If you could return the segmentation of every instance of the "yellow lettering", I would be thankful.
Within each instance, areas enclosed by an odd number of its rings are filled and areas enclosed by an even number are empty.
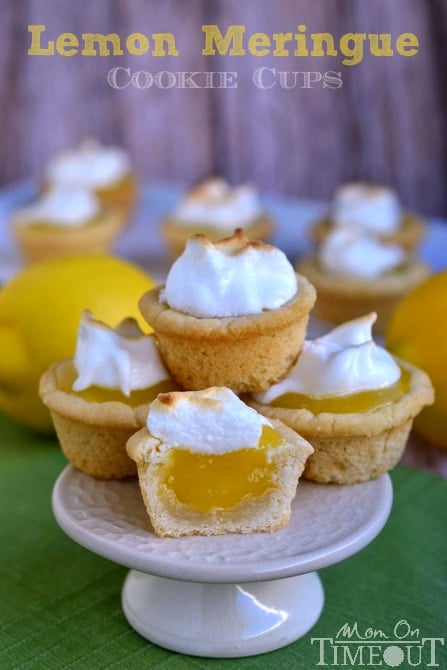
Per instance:
[[[153,56],[163,56],[167,55],[172,56],[178,56],[179,52],[176,47],[175,38],[172,33],[159,33],[152,35],[154,43],[154,47],[152,53]],[[166,43],[167,47],[167,52],[163,44]]]
[[[41,56],[54,55],[54,41],[50,40],[46,49],[41,46],[41,33],[46,31],[46,25],[28,25],[28,31],[32,34],[30,47],[27,53],[32,56],[37,55]]]
[[[205,34],[205,45],[202,51],[202,55],[206,56],[215,55],[216,51],[221,55],[225,55],[228,53],[232,56],[241,56],[245,55],[245,50],[243,47],[243,37],[246,29],[244,25],[230,25],[223,37],[217,25],[203,25],[202,30]]]
[[[294,56],[307,56],[309,53],[307,47],[306,40],[306,36],[305,34],[308,27],[304,24],[300,24],[297,28],[298,32],[294,35],[296,42],[296,48],[294,52]]]
[[[81,53],[84,56],[107,56],[111,54],[108,44],[112,43],[112,55],[123,55],[123,51],[121,48],[120,36],[114,33],[106,35],[89,33],[83,33],[82,38],[84,42],[84,47]],[[96,48],[95,43],[96,43],[98,48]]]
[[[273,39],[275,43],[275,48],[273,52],[273,56],[289,56],[289,50],[285,48],[285,44],[293,40],[292,33],[273,33]]]
[[[72,56],[78,53],[78,49],[79,43],[77,37],[72,33],[63,33],[56,39],[56,49],[58,53],[63,56]]]
[[[391,34],[369,34],[368,37],[370,44],[370,53],[374,56],[378,57],[387,56],[393,56],[394,52],[391,46]],[[380,47],[379,44],[379,38],[380,40]]]
[[[262,56],[266,55],[270,53],[270,48],[271,44],[270,39],[267,34],[263,33],[255,33],[251,35],[248,41],[248,50],[251,55],[258,56]]]
[[[396,49],[399,54],[406,57],[413,56],[417,54],[419,50],[419,41],[416,35],[412,33],[403,33],[397,38],[396,43]]]
[[[313,48],[310,55],[319,57],[325,55],[336,56],[337,52],[334,46],[334,40],[333,36],[329,33],[316,33],[311,35],[313,43]],[[323,42],[326,46],[326,49],[323,48]]]
[[[144,34],[140,33],[133,33],[128,36],[126,43],[126,47],[130,54],[135,55],[142,55],[148,52],[150,46],[148,38]]]
[[[340,40],[340,50],[345,57],[342,61],[343,64],[352,66],[361,62],[363,58],[363,44],[366,38],[366,33],[345,33]]]

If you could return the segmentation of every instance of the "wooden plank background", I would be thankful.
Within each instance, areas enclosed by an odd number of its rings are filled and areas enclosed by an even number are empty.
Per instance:
[[[338,182],[351,178],[373,179],[395,186],[408,206],[430,215],[447,216],[447,87],[444,80],[447,67],[447,2],[443,0],[276,0],[101,0],[72,2],[68,0],[1,0],[0,13],[0,185],[29,176],[38,176],[48,158],[56,151],[74,144],[86,135],[95,135],[105,142],[127,146],[143,180],[171,180],[185,185],[209,173],[221,172],[233,181],[252,179],[266,192],[310,198],[329,199]],[[297,24],[306,23],[309,32],[331,32],[336,37],[346,32],[415,33],[420,41],[420,53],[414,57],[375,58],[367,55],[358,66],[345,67],[338,58],[254,57],[201,57],[203,39],[201,24],[216,23],[223,28],[231,24],[246,24],[248,32],[295,32]],[[150,56],[94,57],[29,57],[27,24],[46,24],[48,37],[53,39],[63,32],[142,33],[171,32],[176,35],[180,56],[156,58]],[[179,90],[137,89],[114,90],[106,83],[107,70],[116,65],[155,72],[166,69],[171,71],[238,70],[238,89]],[[284,70],[342,70],[343,86],[337,90],[325,89],[259,90],[251,82],[252,71],[261,65]]]

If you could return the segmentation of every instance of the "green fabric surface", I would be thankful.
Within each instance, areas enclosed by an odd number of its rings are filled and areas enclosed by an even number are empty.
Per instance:
[[[393,509],[386,527],[372,543],[354,557],[320,572],[325,591],[325,606],[319,621],[307,635],[296,642],[275,652],[241,659],[209,659],[179,655],[151,644],[131,629],[121,611],[120,594],[126,570],[83,549],[65,535],[53,519],[50,501],[53,484],[66,463],[55,439],[37,436],[0,415],[0,506],[1,522],[0,565],[1,587],[0,630],[0,670],[74,670],[163,668],[167,670],[207,668],[218,669],[271,668],[282,670],[321,667],[317,642],[311,643],[312,638],[334,637],[343,624],[356,622],[360,631],[371,628],[391,633],[398,620],[407,620],[412,628],[420,629],[420,637],[446,637],[447,587],[447,481],[427,473],[400,466],[391,473],[394,487]],[[436,660],[440,668],[447,668],[447,649],[437,647]],[[424,647],[423,661],[414,667],[427,667],[429,658]],[[325,654],[326,665],[336,667],[330,654]],[[359,667],[357,660],[353,665],[339,662],[340,667]],[[386,668],[388,664],[376,657],[375,662]],[[399,665],[401,669],[411,667],[406,660]]]

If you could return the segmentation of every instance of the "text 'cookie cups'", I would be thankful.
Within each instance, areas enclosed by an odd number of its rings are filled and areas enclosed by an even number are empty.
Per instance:
[[[294,409],[265,405],[250,400],[250,405],[267,417],[279,419],[295,430],[312,444],[315,451],[306,464],[304,477],[320,483],[350,484],[369,480],[378,477],[393,468],[399,461],[404,451],[414,418],[421,411],[422,407],[433,403],[433,388],[427,375],[422,371],[400,360],[401,368],[409,373],[409,390],[399,401],[369,412],[327,412],[315,413],[307,409]]]
[[[139,301],[140,312],[154,330],[163,359],[175,379],[186,389],[196,390],[214,386],[226,386],[237,392],[263,390],[286,374],[297,358],[304,340],[309,313],[315,301],[315,290],[307,279],[296,274],[283,253],[274,247],[258,242],[251,242],[238,230],[233,237],[213,243],[200,234],[190,239],[184,252],[171,268],[165,287],[159,287],[145,294]]]
[[[129,454],[137,463],[140,488],[145,505],[154,530],[159,536],[176,537],[187,535],[216,535],[231,533],[273,532],[288,523],[299,477],[312,448],[304,439],[278,421],[269,422],[241,402],[229,389],[211,388],[203,391],[167,394],[162,394],[150,405],[147,425],[130,438],[127,448]],[[176,425],[168,427],[171,438],[176,429],[189,431],[201,444],[184,446],[185,439],[174,440],[152,434],[151,417],[153,412],[172,414],[171,421]],[[245,420],[247,416],[250,423],[249,433],[253,433],[253,421],[260,429],[254,443],[245,445],[238,432],[242,435],[246,429]],[[209,440],[199,438],[204,430]],[[168,443],[180,440],[180,445]],[[214,445],[213,429],[217,435]],[[234,435],[239,444],[234,444]]]

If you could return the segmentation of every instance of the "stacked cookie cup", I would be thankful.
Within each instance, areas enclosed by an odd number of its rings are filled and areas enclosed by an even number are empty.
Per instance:
[[[351,484],[377,477],[393,467],[400,459],[415,415],[434,398],[428,376],[404,362],[392,361],[399,377],[389,384],[398,390],[388,401],[358,410],[355,399],[358,393],[338,392],[345,409],[311,409],[297,405],[271,403],[265,394],[288,379],[297,366],[306,347],[307,324],[317,293],[307,278],[296,273],[282,251],[270,245],[250,240],[239,229],[230,237],[214,243],[202,235],[193,236],[169,272],[166,283],[140,297],[140,311],[151,328],[159,357],[176,389],[159,395],[137,411],[138,419],[121,450],[137,472],[142,496],[155,532],[162,536],[273,531],[287,524],[300,475],[320,483]],[[40,394],[53,413],[57,430],[59,419],[44,375]],[[236,472],[246,472],[239,480]],[[210,480],[200,478],[208,472]]]

